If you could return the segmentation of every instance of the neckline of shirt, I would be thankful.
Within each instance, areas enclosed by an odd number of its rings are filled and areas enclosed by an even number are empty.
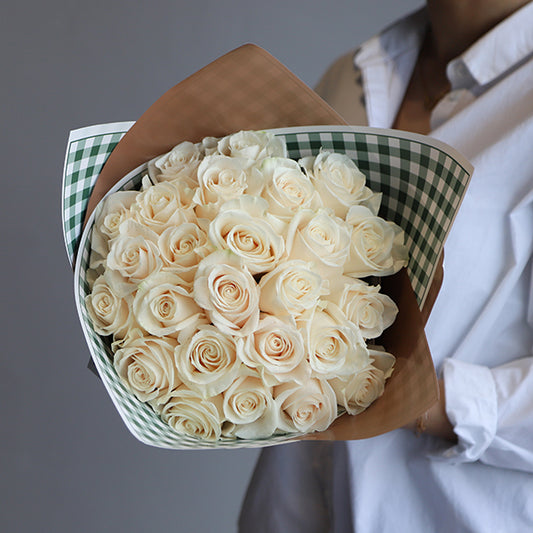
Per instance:
[[[428,24],[427,9],[423,7],[401,19],[361,45],[354,57],[354,64],[363,74],[363,78],[369,122],[378,127],[390,127],[411,77]],[[511,70],[516,68],[533,54],[533,2],[529,2],[488,32],[471,46],[462,54],[448,63],[447,72],[452,91],[467,89],[478,94]],[[387,102],[387,107],[383,107],[383,102]]]

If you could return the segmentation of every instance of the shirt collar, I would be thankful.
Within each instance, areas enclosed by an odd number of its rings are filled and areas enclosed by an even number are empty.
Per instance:
[[[397,22],[361,45],[354,57],[355,66],[361,70],[366,103],[366,108],[369,124],[378,127],[390,127],[395,116],[400,102],[407,86],[418,55],[427,24],[427,16],[424,8]]]
[[[447,74],[453,89],[462,88],[468,88],[474,85],[485,86],[494,82],[533,53],[533,2],[530,2],[500,23],[478,40],[461,55],[450,62],[447,68]]]

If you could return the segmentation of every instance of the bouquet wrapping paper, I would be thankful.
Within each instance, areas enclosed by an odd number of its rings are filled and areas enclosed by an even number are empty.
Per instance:
[[[221,136],[245,128],[262,129],[266,126],[297,125],[271,130],[285,139],[291,159],[317,154],[322,149],[348,154],[367,177],[367,184],[372,190],[383,194],[381,216],[400,225],[406,233],[410,257],[409,267],[391,278],[382,278],[383,291],[393,298],[400,310],[395,323],[378,341],[397,358],[394,373],[387,382],[384,394],[365,411],[357,416],[342,415],[324,432],[309,435],[315,439],[344,439],[366,438],[394,429],[417,417],[437,399],[436,377],[424,333],[420,308],[426,299],[444,242],[467,186],[472,169],[469,163],[452,149],[429,138],[395,131],[346,126],[304,126],[300,125],[324,120],[343,122],[318,97],[263,51],[254,47],[243,47],[215,62],[167,93],[136,122],[101,125],[74,131],[69,137],[63,179],[63,223],[67,252],[72,262],[76,256],[75,295],[81,323],[96,367],[113,402],[131,433],[146,444],[169,448],[258,447],[299,439],[303,435],[289,434],[257,440],[225,439],[214,442],[202,441],[176,433],[159,419],[149,406],[138,401],[120,382],[111,361],[112,353],[108,342],[94,331],[84,303],[88,289],[87,274],[93,216],[89,217],[84,232],[83,225],[91,195],[93,204],[111,187],[111,191],[138,188],[146,167],[145,162],[183,140],[196,141],[207,135]],[[224,109],[232,109],[218,97],[212,111],[199,105],[196,118],[189,109],[186,121],[180,114],[191,95],[201,94],[214,72],[224,72],[224,78],[240,81],[239,87],[254,110],[251,117],[244,103],[241,115],[228,111],[232,119],[223,124]],[[277,91],[285,101],[288,92],[302,97],[292,103],[300,112],[280,111],[274,97],[265,103],[260,94],[264,87],[257,80],[243,92],[241,80],[227,60],[233,58],[240,70],[244,53],[254,61],[263,62],[264,83],[271,87],[272,76],[277,77],[277,87],[284,84],[288,87]],[[279,111],[277,117],[272,119],[272,107]],[[207,101],[212,102],[212,95],[206,94]],[[174,117],[181,117],[177,127]],[[226,86],[227,94],[235,94]],[[267,72],[271,66],[275,74]]]

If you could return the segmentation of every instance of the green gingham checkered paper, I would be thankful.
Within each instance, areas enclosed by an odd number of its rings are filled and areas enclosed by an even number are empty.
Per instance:
[[[423,302],[431,282],[439,255],[469,181],[472,167],[465,159],[449,147],[425,137],[389,130],[350,127],[322,126],[323,127],[290,128],[272,131],[286,139],[290,157],[295,158],[316,154],[321,149],[343,152],[353,159],[367,177],[369,187],[383,195],[381,216],[393,220],[405,230],[410,254],[408,272],[419,303]],[[81,323],[96,367],[108,392],[125,423],[135,437],[144,443],[158,447],[180,449],[258,447],[287,442],[298,435],[283,435],[260,440],[224,439],[214,442],[202,441],[177,433],[164,423],[150,407],[136,399],[121,383],[114,369],[109,341],[94,332],[84,303],[89,289],[86,278],[90,248],[90,232],[94,218],[92,215],[80,241],[75,274],[75,295]],[[87,204],[88,194],[76,192],[76,202],[64,191],[65,198],[64,207],[81,218]],[[145,167],[140,167],[121,180],[112,190],[139,186]],[[65,226],[67,249],[75,251],[78,239],[75,228],[82,229],[80,224]],[[96,178],[87,172],[79,173],[80,179],[93,183]],[[84,190],[87,185],[78,188],[72,181],[70,191]],[[97,150],[93,144],[87,157],[93,157]]]
[[[75,255],[82,228],[86,207],[95,182],[107,158],[123,136],[133,124],[133,122],[124,122],[93,126],[72,131],[69,136],[64,164],[62,194],[62,219],[64,238],[66,249],[71,265]]]

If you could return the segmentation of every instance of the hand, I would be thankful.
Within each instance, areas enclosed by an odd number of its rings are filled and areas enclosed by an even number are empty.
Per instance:
[[[444,383],[442,379],[439,380],[439,399],[425,414],[403,427],[409,429],[418,434],[425,433],[451,441],[456,441],[457,438],[453,430],[453,427],[447,416],[445,408],[445,394]]]

